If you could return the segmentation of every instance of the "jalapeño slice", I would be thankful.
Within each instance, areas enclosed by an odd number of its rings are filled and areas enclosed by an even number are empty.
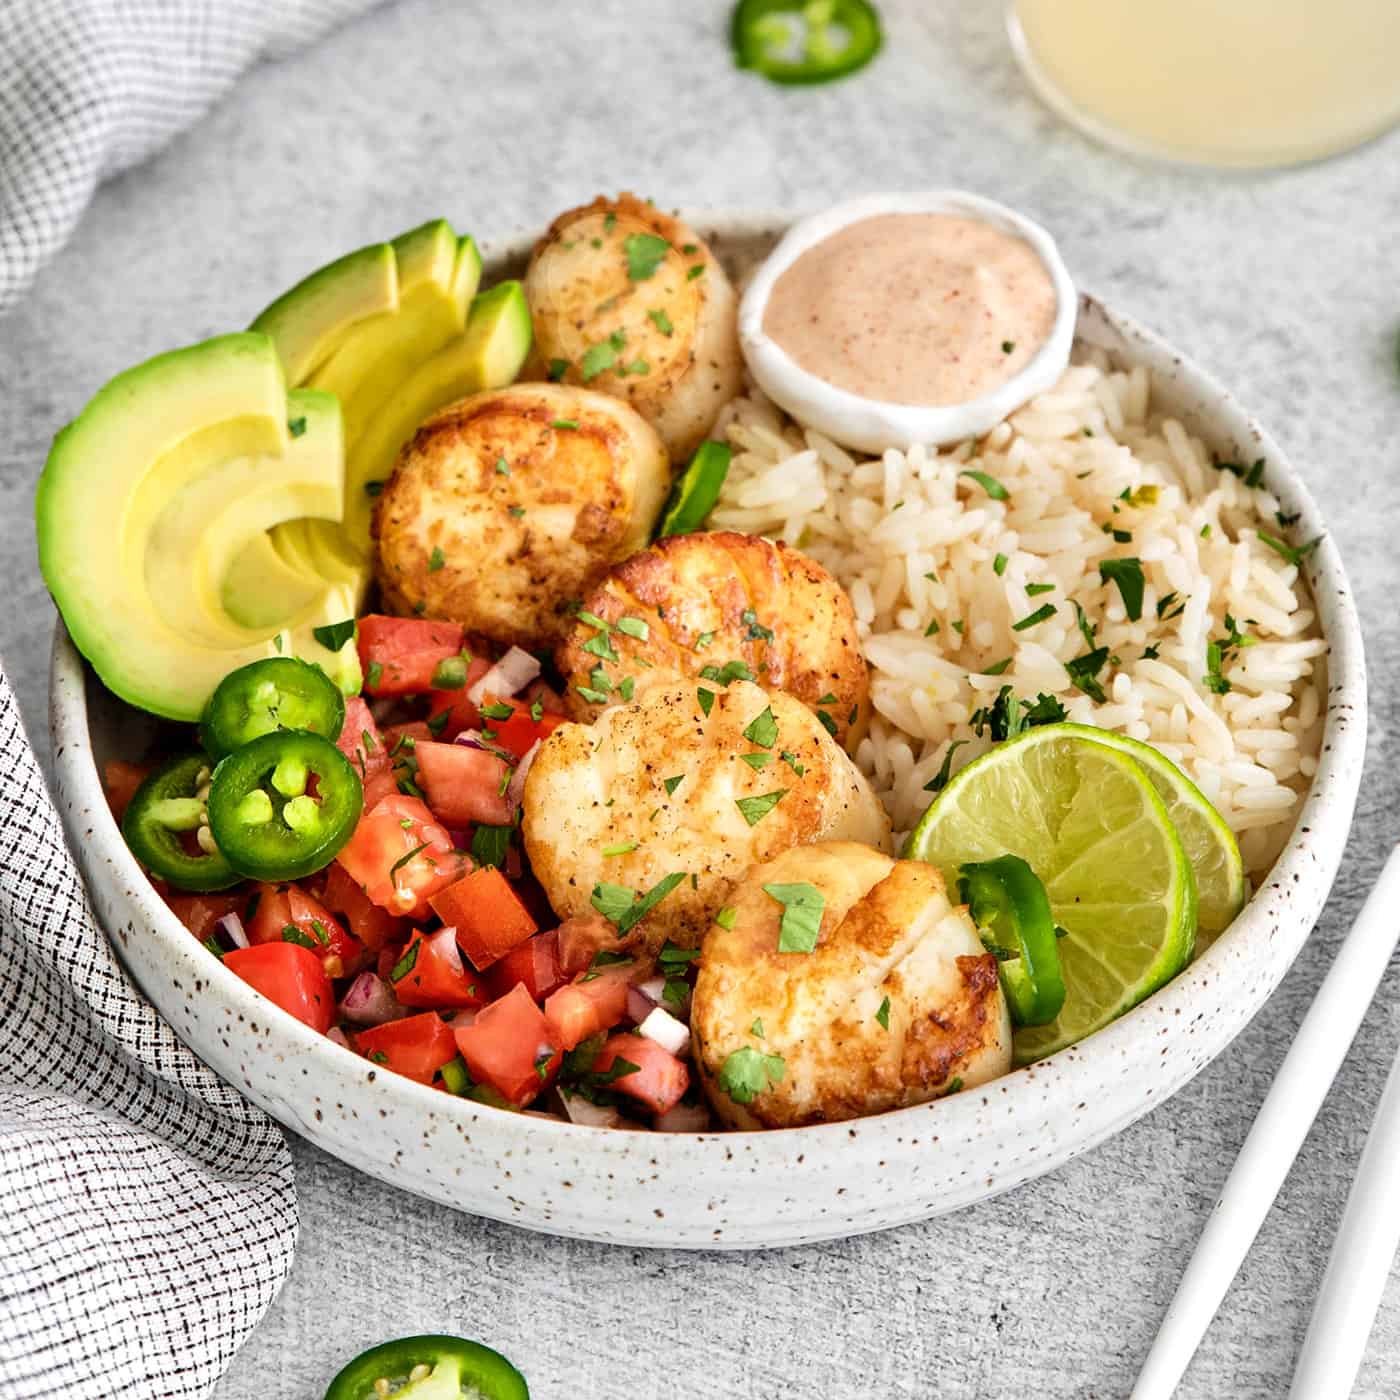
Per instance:
[[[202,753],[191,753],[168,762],[145,779],[132,797],[122,819],[122,834],[130,850],[151,874],[184,891],[203,892],[223,889],[238,883],[240,876],[220,851],[207,823],[207,797],[210,781],[210,760]]]
[[[530,1400],[526,1381],[510,1362],[497,1352],[478,1343],[447,1335],[425,1335],[388,1342],[362,1353],[338,1373],[326,1391],[325,1400],[378,1400],[389,1394],[396,1400],[457,1400],[461,1397],[478,1397],[482,1400]]]
[[[813,84],[829,81],[857,71],[873,59],[883,44],[879,15],[869,0],[739,0],[731,19],[731,42],[737,67],[753,70],[781,84]]]
[[[658,537],[687,534],[701,529],[720,496],[730,465],[732,450],[727,444],[714,440],[705,440],[675,484],[657,532]]]
[[[222,760],[215,770],[208,801],[209,822],[219,848],[235,870],[246,877],[272,882],[301,878],[326,866],[352,835],[364,804],[361,781],[349,762],[331,740],[310,732],[289,730],[261,735]]]
[[[201,742],[217,761],[262,735],[282,730],[303,730],[318,734],[332,741],[338,738],[345,716],[344,698],[337,686],[317,667],[292,657],[272,657],[253,662],[230,673],[218,685],[206,706],[200,729]]]
[[[1044,886],[1025,860],[1009,853],[988,861],[962,864],[959,868],[959,890],[975,923],[996,944],[1000,977],[1013,1022],[1019,1026],[1042,1025],[1054,1020],[1064,1004],[1066,992],[1052,913]]]

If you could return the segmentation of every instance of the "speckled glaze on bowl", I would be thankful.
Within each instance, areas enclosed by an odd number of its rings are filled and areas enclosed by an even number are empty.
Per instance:
[[[1228,1045],[1277,986],[1316,922],[1339,864],[1356,800],[1363,759],[1366,712],[1362,639],[1342,564],[1328,537],[1305,566],[1330,651],[1326,728],[1317,774],[1292,835],[1268,879],[1230,930],[1175,980],[1115,1024],[1046,1061],[949,1099],[860,1121],[769,1133],[670,1135],[585,1128],[478,1106],[387,1073],[316,1034],[256,994],[195,942],[152,891],[119,837],[100,788],[100,763],[143,752],[152,723],[105,692],[59,627],[52,652],[51,719],[59,808],[99,917],[138,985],[202,1059],[286,1126],[351,1164],[387,1182],[457,1208],[540,1231],[636,1246],[744,1248],[794,1244],[882,1229],[964,1207],[1055,1168],[1125,1127],[1178,1090]],[[1079,337],[1153,371],[1161,403],[1230,459],[1268,459],[1270,484],[1306,539],[1324,532],[1319,512],[1274,442],[1215,381],[1151,333],[1084,296]],[[730,266],[741,271],[772,246],[790,215],[693,218]],[[487,250],[489,275],[510,275],[523,265],[528,239]]]

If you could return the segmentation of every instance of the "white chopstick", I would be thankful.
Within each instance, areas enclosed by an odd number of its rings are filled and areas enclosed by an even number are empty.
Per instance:
[[[1131,1400],[1166,1400],[1172,1396],[1289,1171],[1355,1035],[1400,936],[1400,850],[1394,849],[1318,992],[1260,1110],[1214,1208],[1132,1392]],[[1335,1391],[1312,1391],[1308,1400]]]
[[[1397,1053],[1358,1168],[1305,1341],[1299,1355],[1290,1394],[1294,1400],[1337,1400],[1350,1395],[1400,1240],[1400,1186],[1396,1180],[1400,1159],[1400,1057]]]

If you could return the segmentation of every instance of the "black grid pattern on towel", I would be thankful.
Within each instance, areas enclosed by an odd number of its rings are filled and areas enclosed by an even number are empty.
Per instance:
[[[369,9],[378,0],[0,0],[0,317],[17,302],[40,267],[67,240],[100,181],[143,160],[207,111],[256,60],[282,57],[346,19]]]
[[[116,1395],[201,1396],[273,1299],[291,1264],[297,1224],[293,1170],[285,1143],[274,1124],[198,1062],[132,986],[92,914],[23,728],[10,686],[0,672],[0,1398],[14,1400],[107,1400]]]

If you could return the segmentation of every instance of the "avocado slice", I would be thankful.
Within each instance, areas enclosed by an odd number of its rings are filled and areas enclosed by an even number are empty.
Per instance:
[[[398,307],[398,273],[394,250],[388,243],[380,243],[361,248],[313,272],[273,302],[254,321],[249,329],[269,335],[277,349],[289,384],[301,385],[324,363],[354,325],[378,313],[391,312]]]
[[[526,359],[532,342],[532,325],[527,301],[519,281],[507,281],[474,298],[464,333],[424,362],[398,386],[391,400],[367,426],[347,458],[345,524],[348,535],[368,538],[373,499],[368,488],[390,476],[401,448],[431,414],[462,397],[512,383]]]
[[[74,641],[112,691],[137,706],[174,719],[195,721],[216,684],[232,669],[277,651],[271,634],[240,630],[191,597],[176,602],[151,596],[152,550],[184,559],[183,579],[194,587],[189,561],[199,557],[201,539],[188,533],[208,523],[208,511],[184,512],[209,477],[233,480],[256,469],[259,479],[281,477],[290,490],[300,482],[312,491],[326,486],[326,467],[307,449],[294,451],[282,368],[270,338],[246,331],[162,355],[115,377],[56,438],[38,485],[36,523],[40,568]],[[344,606],[344,599],[322,595],[320,613]],[[283,648],[303,645],[300,634],[282,638]],[[188,630],[171,622],[173,615],[199,625]]]
[[[280,654],[292,655],[320,667],[346,695],[358,693],[363,685],[363,675],[353,628],[337,650],[332,652],[324,641],[316,635],[317,630],[353,621],[357,614],[357,601],[352,586],[342,584],[329,587],[313,611],[294,625],[284,630],[274,639],[273,648]]]

